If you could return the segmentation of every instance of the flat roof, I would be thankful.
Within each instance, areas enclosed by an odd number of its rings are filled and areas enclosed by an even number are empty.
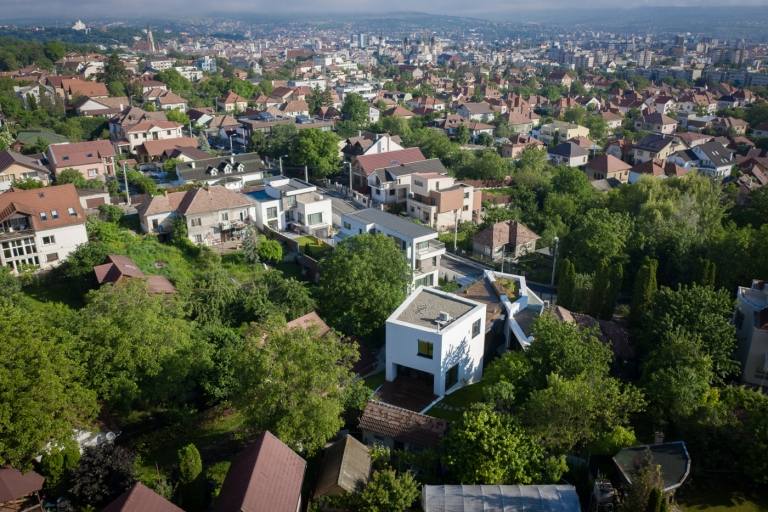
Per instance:
[[[575,487],[568,485],[424,485],[422,492],[422,501],[425,512],[580,512],[581,508]]]
[[[442,327],[450,326],[453,322],[473,310],[478,304],[469,301],[452,294],[441,293],[429,288],[421,288],[415,292],[407,299],[408,303],[398,316],[396,320],[422,327],[437,329],[439,325],[436,321],[441,312],[448,313],[453,320]]]
[[[341,216],[356,219],[369,224],[375,224],[394,232],[413,239],[436,234],[437,232],[429,227],[417,224],[405,218],[372,208],[369,208],[358,211],[349,213],[345,213]]]

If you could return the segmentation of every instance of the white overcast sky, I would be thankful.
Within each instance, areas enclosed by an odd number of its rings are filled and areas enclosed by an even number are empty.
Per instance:
[[[577,2],[570,0],[426,0],[291,0],[287,2],[275,2],[271,0],[72,0],[0,0],[0,20],[32,16],[60,16],[63,20],[108,15],[135,15],[143,17],[157,17],[171,14],[185,16],[203,15],[209,12],[247,12],[255,14],[306,13],[329,13],[333,12],[358,13],[381,13],[401,11],[416,11],[450,15],[487,15],[495,13],[511,15],[522,10],[567,9],[604,8],[658,6],[726,7],[730,5],[768,6],[768,0],[621,0],[581,0]]]

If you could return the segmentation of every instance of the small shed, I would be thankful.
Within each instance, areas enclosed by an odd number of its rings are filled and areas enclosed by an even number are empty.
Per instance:
[[[330,495],[336,495],[353,492],[368,481],[371,470],[371,459],[368,447],[350,435],[346,435],[343,439],[337,441],[329,446],[325,450],[318,480],[315,490],[315,498]]]

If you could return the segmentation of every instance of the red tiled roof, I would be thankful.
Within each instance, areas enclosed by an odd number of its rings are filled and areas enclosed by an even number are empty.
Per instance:
[[[85,223],[86,216],[83,210],[76,190],[73,183],[36,189],[24,190],[11,190],[0,195],[0,221],[16,213],[24,214],[29,216],[33,229],[38,230],[44,230]],[[40,213],[45,213],[45,220],[41,219]],[[69,214],[70,207],[75,214]],[[55,210],[57,217],[52,214]]]
[[[239,453],[232,462],[221,489],[218,499],[213,508],[214,512],[296,512],[299,504],[306,463],[307,462],[271,433],[267,431],[260,435],[256,443]]]
[[[33,471],[23,474],[18,470],[11,468],[0,468],[0,503],[3,503],[26,497],[33,493],[41,491],[45,478]]]
[[[299,328],[307,330],[306,329],[316,328],[318,336],[323,336],[328,333],[331,329],[319,316],[315,311],[313,311],[305,315],[297,318],[287,323],[286,326],[289,329]]]
[[[111,142],[107,140],[99,140],[75,143],[70,143],[50,144],[48,151],[52,165],[56,168],[65,168],[73,166],[77,166],[100,163],[106,158],[111,158],[115,156],[115,149]]]
[[[147,140],[142,144],[143,148],[142,151],[151,157],[161,156],[166,151],[178,148],[197,148],[198,143],[198,139],[193,137],[182,137],[178,138],[153,140]]]
[[[184,512],[183,510],[150,489],[138,481],[133,487],[125,492],[104,508],[102,512]]]
[[[396,440],[426,446],[435,446],[446,432],[448,424],[445,420],[425,415],[406,409],[371,399],[366,406],[360,419],[360,429],[366,431],[392,438]]]
[[[406,148],[402,150],[358,156],[357,163],[365,175],[370,175],[376,170],[397,165],[406,164],[425,160],[424,156],[419,148]]]

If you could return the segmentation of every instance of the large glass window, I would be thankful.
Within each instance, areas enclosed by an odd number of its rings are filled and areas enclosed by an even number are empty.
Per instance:
[[[268,219],[276,218],[278,214],[277,213],[277,207],[268,207],[266,211],[266,215]]]
[[[320,224],[323,222],[322,217],[322,212],[317,212],[319,213],[315,213],[308,215],[307,220],[307,224],[310,225]]]
[[[447,390],[451,388],[458,383],[458,377],[459,371],[458,365],[455,365],[449,369],[446,373],[445,388]]]
[[[418,348],[417,355],[421,357],[432,359],[433,357],[433,343],[428,341],[418,340]]]

